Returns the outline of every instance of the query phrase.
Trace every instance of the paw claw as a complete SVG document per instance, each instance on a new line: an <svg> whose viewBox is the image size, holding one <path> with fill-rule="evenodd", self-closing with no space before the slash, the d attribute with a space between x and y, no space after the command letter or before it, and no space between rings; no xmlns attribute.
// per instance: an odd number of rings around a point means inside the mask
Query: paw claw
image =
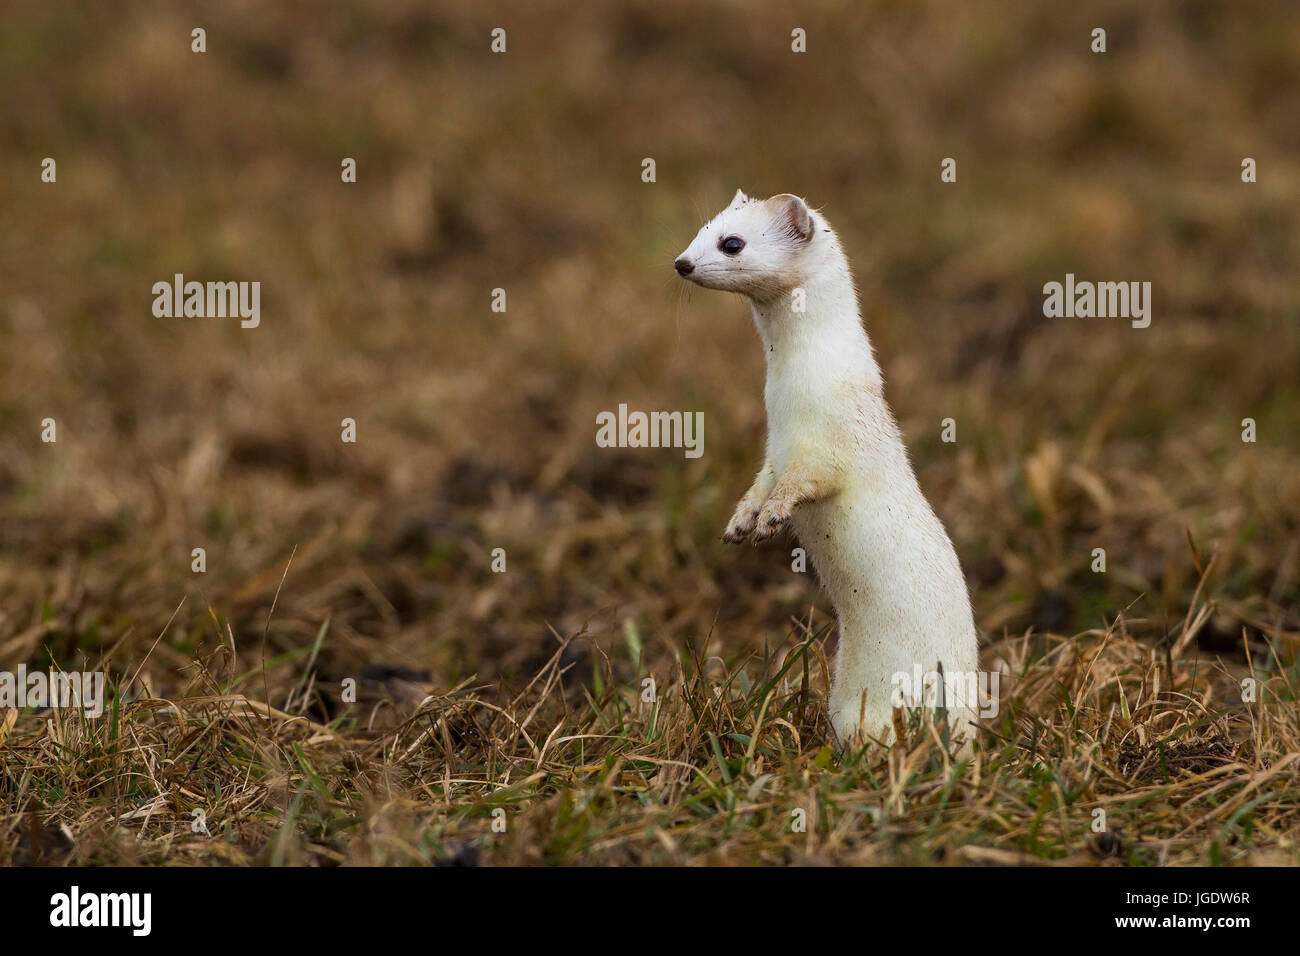
<svg viewBox="0 0 1300 956"><path fill-rule="evenodd" d="M757 509L742 509L738 510L731 520L722 536L724 541L735 544L744 543L754 529L756 519L759 513Z"/></svg>
<svg viewBox="0 0 1300 956"><path fill-rule="evenodd" d="M774 511L767 511L759 515L753 534L755 540L761 542L771 538L784 527L788 519L788 515L784 515Z"/></svg>

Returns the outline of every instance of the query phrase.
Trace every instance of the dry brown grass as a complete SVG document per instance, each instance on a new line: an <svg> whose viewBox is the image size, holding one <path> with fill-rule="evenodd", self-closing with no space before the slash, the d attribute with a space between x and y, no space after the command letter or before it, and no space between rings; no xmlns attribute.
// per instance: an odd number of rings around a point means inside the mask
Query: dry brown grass
<svg viewBox="0 0 1300 956"><path fill-rule="evenodd" d="M1286 676L1265 679L1259 707L1234 704L1244 668L1217 666L1175 652L1195 638L1188 628L1160 649L1132 635L1133 620L1067 639L1008 638L988 650L989 664L1004 671L1003 713L989 722L974 754L955 760L937 732L916 726L904 745L835 756L823 743L824 635L808 634L784 654L728 665L696 655L643 668L637 641L596 663L586 682L566 640L530 681L511 696L469 680L443 689L410 687L330 725L267 707L238 688L257 683L260 667L239 673L221 651L201 663L174 701L154 697L125 705L98 722L59 713L9 742L16 808L10 836L13 861L320 864L499 863L1051 863L1064 865L1291 862L1300 803L1296 780L1300 723ZM642 700L640 679L656 678L658 703ZM191 831L194 809L204 810L210 833ZM1104 830L1093 829L1098 809L1105 811Z"/></svg>
<svg viewBox="0 0 1300 956"><path fill-rule="evenodd" d="M98 722L64 712L21 712L0 748L0 862L962 862L1297 863L1300 828L1300 528L1299 129L1300 25L1284 3L1109 3L1059 10L1034 3L811 4L806 58L788 53L789 13L683 2L436 10L417 0L330 6L233 2L192 12L158 1L87 11L25 0L7 4L0 48L0 178L0 667L105 668L114 708ZM762 428L762 357L741 303L681 293L670 260L738 185L755 195L795 190L827 210L854 262L865 316L923 486L950 529L972 585L987 666L1006 668L1003 705L970 761L953 762L930 734L889 752L832 755L821 726L829 609L809 577L790 573L788 545L733 550L717 538L756 461ZM1065 274L1153 281L1153 326L1043 319L1039 289ZM150 285L173 275L263 282L263 327L152 318ZM705 411L706 455L595 448L594 414L618 405ZM485 38L497 24L510 28L510 54L493 59ZM1087 54L1087 30L1109 24L1111 54ZM939 184L938 162L958 157L959 184ZM209 53L189 53L189 29L207 26ZM58 185L36 180L45 155L59 159ZM341 156L359 160L357 185L338 182ZM1244 155L1259 159L1260 182L1239 182ZM644 676L657 680L658 708L639 703ZM38 441L43 417L59 420L58 444ZM339 442L341 418L358 420L359 443ZM1241 703L1240 678L1255 675L1259 702ZM958 443L937 440L943 417L958 419ZM640 182L641 157L658 159L658 183ZM508 289L508 313L488 311L494 287ZM212 836L190 831L192 809L204 809ZM1242 418L1258 421L1259 443L1240 442ZM190 549L203 546L209 571L190 573ZM351 677L362 698L344 707L337 691ZM490 572L494 547L508 550L508 573ZM1108 573L1091 572L1092 548L1107 549ZM807 833L791 833L792 810L807 811Z"/></svg>

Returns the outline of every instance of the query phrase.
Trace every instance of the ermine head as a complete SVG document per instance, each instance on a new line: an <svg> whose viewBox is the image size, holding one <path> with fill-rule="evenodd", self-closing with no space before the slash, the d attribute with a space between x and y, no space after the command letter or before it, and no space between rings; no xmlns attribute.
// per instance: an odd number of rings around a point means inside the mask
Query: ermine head
<svg viewBox="0 0 1300 956"><path fill-rule="evenodd" d="M802 283L819 251L819 222L802 198L783 193L765 200L753 200L738 189L731 204L702 228L690 245L675 261L675 269L680 276L706 288L742 293L759 303L772 301Z"/></svg>

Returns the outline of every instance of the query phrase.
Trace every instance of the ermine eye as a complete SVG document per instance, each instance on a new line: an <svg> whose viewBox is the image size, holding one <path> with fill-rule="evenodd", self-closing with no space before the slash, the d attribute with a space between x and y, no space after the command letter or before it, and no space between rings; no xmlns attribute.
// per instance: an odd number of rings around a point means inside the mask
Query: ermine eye
<svg viewBox="0 0 1300 956"><path fill-rule="evenodd" d="M721 240L719 244L719 249L728 255L734 256L739 254L745 245L745 241L738 237L732 236Z"/></svg>

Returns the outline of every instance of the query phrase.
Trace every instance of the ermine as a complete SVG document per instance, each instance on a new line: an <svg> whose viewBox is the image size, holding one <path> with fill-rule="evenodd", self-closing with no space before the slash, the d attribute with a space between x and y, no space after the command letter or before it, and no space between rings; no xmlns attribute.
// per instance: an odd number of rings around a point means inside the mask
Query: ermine
<svg viewBox="0 0 1300 956"><path fill-rule="evenodd" d="M947 707L949 730L970 740L976 715L977 635L965 579L945 528L921 492L897 424L883 394L883 379L860 317L850 268L834 231L802 198L786 194L753 201L738 190L730 206L705 225L674 264L678 275L703 287L740 293L748 298L766 356L765 402L768 426L765 461L722 535L728 543L763 542L791 523L833 603L839 620L839 642L828 705L831 725L841 747L894 739L894 705ZM914 675L944 674L942 685L931 678L928 691L914 687Z"/></svg>

